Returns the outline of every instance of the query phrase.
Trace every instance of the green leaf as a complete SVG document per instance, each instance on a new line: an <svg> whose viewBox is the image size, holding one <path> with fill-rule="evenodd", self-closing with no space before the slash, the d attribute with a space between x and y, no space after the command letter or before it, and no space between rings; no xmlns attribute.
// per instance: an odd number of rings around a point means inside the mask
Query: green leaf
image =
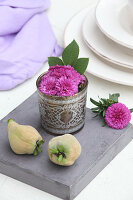
<svg viewBox="0 0 133 200"><path fill-rule="evenodd" d="M79 47L75 40L73 40L64 50L62 54L62 58L65 65L69 65L68 64L72 66L74 65L74 62L75 64L78 58L79 52Z"/></svg>
<svg viewBox="0 0 133 200"><path fill-rule="evenodd" d="M41 152L39 153L43 152L43 149L41 147L37 149L39 151L37 152Z"/></svg>
<svg viewBox="0 0 133 200"><path fill-rule="evenodd" d="M50 152L54 154L58 154L60 152L56 149L50 149Z"/></svg>
<svg viewBox="0 0 133 200"><path fill-rule="evenodd" d="M103 103L103 104L107 105L108 103L107 99L101 98L101 100Z"/></svg>
<svg viewBox="0 0 133 200"><path fill-rule="evenodd" d="M90 99L90 100L94 105L99 106L100 105L99 102L96 101L91 98Z"/></svg>
<svg viewBox="0 0 133 200"><path fill-rule="evenodd" d="M99 107L94 107L96 108L91 108L92 111L96 111L99 110Z"/></svg>
<svg viewBox="0 0 133 200"><path fill-rule="evenodd" d="M63 158L63 156L61 155L59 155L58 160L60 162L62 162Z"/></svg>
<svg viewBox="0 0 133 200"><path fill-rule="evenodd" d="M104 118L102 126L105 127L106 126L106 122Z"/></svg>
<svg viewBox="0 0 133 200"><path fill-rule="evenodd" d="M93 113L99 113L99 110L93 110L91 109Z"/></svg>
<svg viewBox="0 0 133 200"><path fill-rule="evenodd" d="M115 102L116 103L118 103L118 97L120 97L120 94L118 93L114 93L116 94L111 94L113 95L109 94L109 99Z"/></svg>
<svg viewBox="0 0 133 200"><path fill-rule="evenodd" d="M64 148L61 144L58 148L58 149L60 152L64 152Z"/></svg>
<svg viewBox="0 0 133 200"><path fill-rule="evenodd" d="M106 110L104 110L103 113L103 117L105 117Z"/></svg>
<svg viewBox="0 0 133 200"><path fill-rule="evenodd" d="M132 108L130 109L129 109L131 113L133 112L133 108Z"/></svg>
<svg viewBox="0 0 133 200"><path fill-rule="evenodd" d="M49 66L62 65L64 65L63 61L59 58L57 57L48 57L48 60Z"/></svg>
<svg viewBox="0 0 133 200"><path fill-rule="evenodd" d="M93 117L94 118L98 117L98 116L98 114Z"/></svg>
<svg viewBox="0 0 133 200"><path fill-rule="evenodd" d="M46 141L43 140L41 140L37 142L37 145L40 146Z"/></svg>
<svg viewBox="0 0 133 200"><path fill-rule="evenodd" d="M89 58L79 58L79 60L78 58L76 62L73 66L74 68L78 73L83 74L85 73L83 72L85 72L89 62Z"/></svg>
<svg viewBox="0 0 133 200"><path fill-rule="evenodd" d="M111 93L110 95L109 93L109 99L113 98L112 97Z"/></svg>
<svg viewBox="0 0 133 200"><path fill-rule="evenodd" d="M38 153L37 149L35 149L33 153L33 154L35 157Z"/></svg>

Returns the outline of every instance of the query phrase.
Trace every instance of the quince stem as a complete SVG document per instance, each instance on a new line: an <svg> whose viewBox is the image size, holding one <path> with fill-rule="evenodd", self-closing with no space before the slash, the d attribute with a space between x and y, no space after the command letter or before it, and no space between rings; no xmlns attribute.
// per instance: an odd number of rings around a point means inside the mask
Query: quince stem
<svg viewBox="0 0 133 200"><path fill-rule="evenodd" d="M42 146L42 145L45 141L44 140L40 140L39 142L39 139L36 143L35 149L34 150L33 155L36 155L34 156L38 155L38 153L43 151Z"/></svg>
<svg viewBox="0 0 133 200"><path fill-rule="evenodd" d="M13 122L15 121L12 119L8 119L7 123L8 121L8 123Z"/></svg>

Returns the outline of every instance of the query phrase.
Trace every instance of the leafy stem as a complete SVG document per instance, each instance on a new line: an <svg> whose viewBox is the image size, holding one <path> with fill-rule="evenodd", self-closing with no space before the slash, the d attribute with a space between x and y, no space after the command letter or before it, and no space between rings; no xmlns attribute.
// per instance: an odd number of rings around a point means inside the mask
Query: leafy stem
<svg viewBox="0 0 133 200"><path fill-rule="evenodd" d="M38 153L43 151L42 146L42 145L45 141L44 140L40 140L39 142L39 139L36 143L35 148L33 154L33 155L37 156L35 155L38 155Z"/></svg>
<svg viewBox="0 0 133 200"><path fill-rule="evenodd" d="M93 117L95 117L100 116L104 118L105 118L105 115L106 111L108 107L115 103L118 103L118 99L120 95L121 94L117 93L115 94L109 94L109 98L107 99L103 98L99 98L99 101L95 101L94 99L90 98L90 101L97 107L95 107L91 109L93 113L97 114ZM106 124L105 119L103 121L103 126L107 125Z"/></svg>
<svg viewBox="0 0 133 200"><path fill-rule="evenodd" d="M64 151L64 147L61 145L56 148L58 149L54 148L50 149L50 152L58 157L58 162L62 162L65 157L66 159L66 155Z"/></svg>
<svg viewBox="0 0 133 200"><path fill-rule="evenodd" d="M91 109L93 113L97 114L93 117L95 117L99 116L103 117L103 126L104 126L106 125L105 116L106 111L108 107L115 103L118 103L118 99L120 96L120 94L118 93L114 93L116 94L109 94L109 98L107 99L103 98L99 98L99 101L95 101L94 99L90 98L90 101L97 107L95 107ZM133 112L133 108L129 110L131 111L129 112Z"/></svg>

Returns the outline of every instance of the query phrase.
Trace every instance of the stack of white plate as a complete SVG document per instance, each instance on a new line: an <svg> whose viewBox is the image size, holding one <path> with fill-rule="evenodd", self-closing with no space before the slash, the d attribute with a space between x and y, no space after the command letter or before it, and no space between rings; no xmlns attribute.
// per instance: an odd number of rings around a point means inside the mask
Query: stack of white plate
<svg viewBox="0 0 133 200"><path fill-rule="evenodd" d="M81 54L80 56L86 57L90 57L90 62L87 71L92 74L103 79L117 83L126 85L133 86L133 16L130 9L129 3L133 4L133 0L100 0L97 4L90 6L86 8L81 11L71 19L67 26L65 31L64 38L65 45L68 45L74 38L80 46Z"/></svg>

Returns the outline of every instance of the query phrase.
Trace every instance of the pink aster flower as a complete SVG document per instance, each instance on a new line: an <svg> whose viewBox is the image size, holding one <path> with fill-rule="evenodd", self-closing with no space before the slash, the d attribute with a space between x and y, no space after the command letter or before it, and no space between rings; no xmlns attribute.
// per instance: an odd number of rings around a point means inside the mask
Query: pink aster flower
<svg viewBox="0 0 133 200"><path fill-rule="evenodd" d="M59 77L65 76L65 77L73 79L78 85L81 81L82 84L85 80L85 77L79 74L73 67L69 65L65 66L61 66L57 65L55 66L53 66L49 68L49 72L48 72L51 76L55 76L57 78L61 78Z"/></svg>
<svg viewBox="0 0 133 200"><path fill-rule="evenodd" d="M75 70L74 69L74 68L68 65L67 67L71 67L72 68L67 68L65 71L66 76L69 78L75 79L74 80L77 84L82 83L84 83L85 79L85 77L81 75Z"/></svg>
<svg viewBox="0 0 133 200"><path fill-rule="evenodd" d="M47 76L46 77L44 76L41 81L40 86L39 88L42 93L49 95L56 95L56 78L55 77Z"/></svg>
<svg viewBox="0 0 133 200"><path fill-rule="evenodd" d="M79 84L83 84L85 80L85 77L78 73L74 68L69 65L65 66L61 66L57 65L49 68L49 70L42 79L40 84L39 88L41 92L46 94L48 95L65 96L71 96L78 92L78 88Z"/></svg>
<svg viewBox="0 0 133 200"><path fill-rule="evenodd" d="M128 125L131 119L131 113L130 111L124 104L120 103L117 103L113 104L107 108L105 115L105 120L109 127L110 126L111 128L118 129L122 129Z"/></svg>
<svg viewBox="0 0 133 200"><path fill-rule="evenodd" d="M76 93L78 92L78 85L73 82L73 80L64 76L62 76L57 83L56 87L58 88L58 94L56 95L61 96L71 96Z"/></svg>

